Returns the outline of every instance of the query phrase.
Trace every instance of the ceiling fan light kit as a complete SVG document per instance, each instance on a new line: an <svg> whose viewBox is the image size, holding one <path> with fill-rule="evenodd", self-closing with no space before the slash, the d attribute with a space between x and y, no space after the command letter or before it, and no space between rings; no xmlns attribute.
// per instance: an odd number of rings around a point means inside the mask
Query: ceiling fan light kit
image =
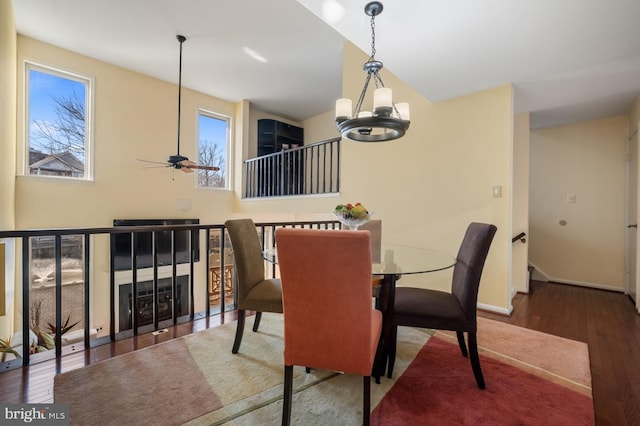
<svg viewBox="0 0 640 426"><path fill-rule="evenodd" d="M375 17L383 11L383 3L376 1L367 3L364 10L366 14L371 17L371 54L368 61L362 66L367 75L364 85L354 111L352 109L352 100L347 98L337 99L336 104L336 111L335 118L337 126L343 138L360 142L383 142L397 139L405 135L410 123L410 109L408 103L394 103L392 99L392 90L384 85L379 73L383 66L382 62L375 60ZM373 111L362 111L362 105L372 78L376 88L373 95Z"/></svg>
<svg viewBox="0 0 640 426"><path fill-rule="evenodd" d="M214 171L218 171L220 168L213 166L199 165L192 161L187 157L180 154L180 142L181 106L182 76L182 44L186 41L186 37L182 35L176 35L176 38L180 44L179 57L179 68L178 91L178 107L177 142L177 148L176 155L172 155L168 157L166 163L162 163L144 160L138 160L159 164L165 164L165 167L171 167L182 171L186 173L192 173L194 169Z"/></svg>

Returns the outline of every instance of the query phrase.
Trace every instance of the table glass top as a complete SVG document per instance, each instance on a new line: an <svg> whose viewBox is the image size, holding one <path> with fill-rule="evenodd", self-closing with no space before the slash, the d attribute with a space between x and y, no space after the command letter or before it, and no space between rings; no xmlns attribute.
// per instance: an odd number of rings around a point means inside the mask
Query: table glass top
<svg viewBox="0 0 640 426"><path fill-rule="evenodd" d="M425 248L414 247L398 245L382 245L380 253L380 258L376 260L376 253L373 253L374 261L379 263L372 263L372 274L411 274L431 272L447 269L453 267L457 260L452 256L442 252Z"/></svg>
<svg viewBox="0 0 640 426"><path fill-rule="evenodd" d="M452 256L445 253L425 248L397 245L382 244L379 255L373 251L372 274L378 275L391 274L412 274L433 272L450 268L455 265L456 259ZM277 250L274 248L266 251L263 254L266 260L277 263Z"/></svg>

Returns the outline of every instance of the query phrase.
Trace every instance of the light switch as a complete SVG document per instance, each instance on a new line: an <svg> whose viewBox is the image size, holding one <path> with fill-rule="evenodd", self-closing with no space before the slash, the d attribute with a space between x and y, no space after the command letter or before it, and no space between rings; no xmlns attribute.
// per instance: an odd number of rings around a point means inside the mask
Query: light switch
<svg viewBox="0 0 640 426"><path fill-rule="evenodd" d="M495 185L497 186L493 186L493 198L501 198L502 196L502 186L500 185Z"/></svg>
<svg viewBox="0 0 640 426"><path fill-rule="evenodd" d="M576 202L576 195L574 194L568 194L567 197L567 203L571 204L575 204Z"/></svg>

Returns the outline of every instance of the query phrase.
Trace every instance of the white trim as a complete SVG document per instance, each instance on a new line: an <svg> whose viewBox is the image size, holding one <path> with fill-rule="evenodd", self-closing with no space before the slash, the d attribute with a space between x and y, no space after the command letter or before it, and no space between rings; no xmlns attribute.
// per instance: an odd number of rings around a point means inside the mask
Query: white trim
<svg viewBox="0 0 640 426"><path fill-rule="evenodd" d="M581 281L558 279L553 278L548 281L551 283L567 284L585 287L605 290L624 293L625 292L623 288L607 285L595 283Z"/></svg>
<svg viewBox="0 0 640 426"><path fill-rule="evenodd" d="M497 306L478 303L477 306L480 309L491 312L505 315L509 315L513 312L513 308L511 304L510 303L509 308L497 307Z"/></svg>
<svg viewBox="0 0 640 426"><path fill-rule="evenodd" d="M554 283L574 285L579 286L606 290L620 292L626 292L623 288L597 283L588 282L575 280L570 280L559 278L553 277L543 272L540 268L533 264L534 263L529 262L530 265L534 267L534 273L532 279L536 281L541 281ZM538 274L542 275L545 279L537 279Z"/></svg>
<svg viewBox="0 0 640 426"><path fill-rule="evenodd" d="M21 58L22 66L22 95L23 113L21 119L23 129L22 146L22 160L18 166L17 171L20 176L34 176L29 174L30 126L31 121L29 117L30 105L29 101L30 95L30 84L29 71L31 70L69 80L78 82L85 86L85 97L84 101L85 115L84 167L84 173L83 178L41 175L40 178L59 178L66 179L70 181L93 181L94 177L94 151L93 146L94 130L93 126L94 94L95 81L94 77L61 68L61 67L48 65L36 60Z"/></svg>
<svg viewBox="0 0 640 426"><path fill-rule="evenodd" d="M200 116L220 120L226 122L226 129L225 164L225 176L224 174L225 183L224 187L199 186L198 173L196 173L196 188L201 189L226 190L231 190L233 187L232 179L233 173L233 146L232 142L233 138L233 122L232 117L216 112L204 108L198 107L197 111L196 132L196 157L199 161L200 145Z"/></svg>

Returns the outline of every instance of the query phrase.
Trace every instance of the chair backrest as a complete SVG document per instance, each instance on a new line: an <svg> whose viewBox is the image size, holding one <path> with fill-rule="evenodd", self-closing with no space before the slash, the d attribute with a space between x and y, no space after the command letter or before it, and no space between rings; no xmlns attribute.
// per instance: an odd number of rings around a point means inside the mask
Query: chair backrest
<svg viewBox="0 0 640 426"><path fill-rule="evenodd" d="M379 219L375 220L370 220L364 224L359 226L358 230L368 230L370 233L371 242L372 262L377 263L381 263L381 254L382 232L382 220Z"/></svg>
<svg viewBox="0 0 640 426"><path fill-rule="evenodd" d="M469 225L466 231L457 256L457 262L454 268L452 282L452 292L456 297L466 313L468 320L475 321L476 315L478 290L485 261L494 236L497 230L496 226L490 224L476 223L474 222Z"/></svg>
<svg viewBox="0 0 640 426"><path fill-rule="evenodd" d="M318 230L295 228L281 228L276 231L276 243L282 287L284 315L284 365L298 365L370 376L372 359L371 343L372 305L370 239L369 233L334 230Z"/></svg>
<svg viewBox="0 0 640 426"><path fill-rule="evenodd" d="M237 275L238 287L238 299L244 299L250 290L256 285L265 279L264 260L262 254L262 249L255 225L252 219L234 219L225 221L225 225L230 238L234 254L234 258Z"/></svg>

